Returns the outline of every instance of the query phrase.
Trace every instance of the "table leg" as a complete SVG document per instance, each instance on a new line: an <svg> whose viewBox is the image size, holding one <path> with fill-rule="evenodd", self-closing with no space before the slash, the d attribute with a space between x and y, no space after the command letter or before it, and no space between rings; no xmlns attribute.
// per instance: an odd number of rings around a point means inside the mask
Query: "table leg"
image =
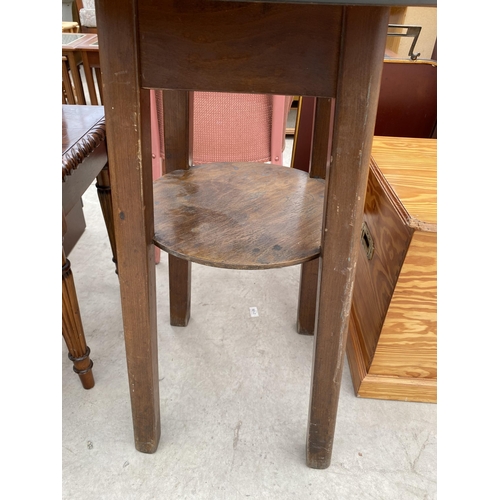
<svg viewBox="0 0 500 500"><path fill-rule="evenodd" d="M156 303L156 282L153 238L154 234L150 118L150 91L141 89L139 71L139 55L132 34L136 6L134 2L96 2L96 14L104 26L121 26L116 29L105 30L99 33L100 61L106 93L106 109L114 111L106 114L106 130L117 253L125 344L135 443L136 450L147 453L155 453L161 436L158 364L158 349ZM119 52L110 49L116 46L121 47ZM115 22L122 19L122 24Z"/></svg>
<svg viewBox="0 0 500 500"><path fill-rule="evenodd" d="M313 178L326 179L326 170L330 167L334 108L334 99L328 98L315 98L311 101L303 98L301 113L304 112L305 118L313 123L305 123L307 132L312 139L308 143L304 142L300 147L310 152L306 155L299 151L299 156L309 156L309 175ZM313 335L315 326L318 279L319 259L302 264L301 271L300 287L297 320L297 330L299 334ZM308 132L311 125L312 131ZM308 107L314 109L304 109ZM299 126L301 130L303 124Z"/></svg>
<svg viewBox="0 0 500 500"><path fill-rule="evenodd" d="M313 468L326 468L330 465L337 410L348 329L348 325L361 228L371 149L386 37L389 7L344 7L344 42L342 46L336 103L331 166L327 175L325 209L320 260L317 317L312 375L311 394L307 440L307 465Z"/></svg>
<svg viewBox="0 0 500 500"><path fill-rule="evenodd" d="M184 259L178 258L172 255L168 255L169 271L169 289L170 311L170 324L173 326L187 326L190 316L191 292L191 262Z"/></svg>
<svg viewBox="0 0 500 500"><path fill-rule="evenodd" d="M163 91L163 112L164 150L169 152L164 165L166 173L181 169L188 169L192 164L193 124L193 92L179 91ZM174 326L187 326L190 316L191 290L191 262L169 254L170 324Z"/></svg>
<svg viewBox="0 0 500 500"><path fill-rule="evenodd" d="M89 357L90 351L86 343L73 277L69 260L67 259L63 248L62 253L62 333L68 349L70 359L74 364L74 370L79 376L82 384L85 389L89 389L94 387L94 379L92 371L93 363ZM66 231L65 224L65 218L63 214L63 236Z"/></svg>
<svg viewBox="0 0 500 500"><path fill-rule="evenodd" d="M318 280L319 258L301 264L301 270L299 290L299 297L297 313L297 333L304 335L314 335Z"/></svg>
<svg viewBox="0 0 500 500"><path fill-rule="evenodd" d="M112 200L109 172L109 166L107 163L97 177L96 187L108 235L112 252L112 260L115 265L115 270L118 275L118 268L115 233L113 217Z"/></svg>

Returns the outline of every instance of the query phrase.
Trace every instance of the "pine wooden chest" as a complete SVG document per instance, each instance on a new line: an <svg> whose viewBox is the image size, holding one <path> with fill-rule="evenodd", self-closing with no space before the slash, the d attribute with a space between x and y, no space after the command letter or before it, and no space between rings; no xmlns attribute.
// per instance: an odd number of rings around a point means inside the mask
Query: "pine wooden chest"
<svg viewBox="0 0 500 500"><path fill-rule="evenodd" d="M365 204L360 253L357 266L349 328L347 355L355 391L359 397L427 402L436 402L437 396L437 204L436 161L437 145L435 139L424 139L375 137Z"/></svg>

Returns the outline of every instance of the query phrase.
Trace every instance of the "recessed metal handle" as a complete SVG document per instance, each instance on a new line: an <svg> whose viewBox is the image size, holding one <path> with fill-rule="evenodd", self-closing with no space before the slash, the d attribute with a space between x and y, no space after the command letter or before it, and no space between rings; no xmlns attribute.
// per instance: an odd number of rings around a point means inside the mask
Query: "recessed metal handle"
<svg viewBox="0 0 500 500"><path fill-rule="evenodd" d="M365 222L363 222L361 234L361 243L366 253L368 260L372 259L374 252L374 244L373 239L367 226Z"/></svg>

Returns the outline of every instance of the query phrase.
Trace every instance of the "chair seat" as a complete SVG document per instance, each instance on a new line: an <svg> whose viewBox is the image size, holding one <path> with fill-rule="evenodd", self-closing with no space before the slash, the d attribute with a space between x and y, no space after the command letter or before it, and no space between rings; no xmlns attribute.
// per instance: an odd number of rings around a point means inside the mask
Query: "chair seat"
<svg viewBox="0 0 500 500"><path fill-rule="evenodd" d="M313 259L319 255L325 181L321 179L312 179L304 172L286 167L261 163L214 163L195 166L187 170L177 170L163 176L154 183L154 196L155 244L174 256L209 266L237 269L262 269L291 266Z"/></svg>

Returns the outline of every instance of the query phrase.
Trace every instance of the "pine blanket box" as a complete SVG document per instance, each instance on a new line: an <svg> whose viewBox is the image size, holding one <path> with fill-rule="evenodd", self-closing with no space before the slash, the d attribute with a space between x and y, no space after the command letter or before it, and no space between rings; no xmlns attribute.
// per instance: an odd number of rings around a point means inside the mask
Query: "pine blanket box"
<svg viewBox="0 0 500 500"><path fill-rule="evenodd" d="M365 204L360 253L358 259L350 319L347 354L355 392L358 397L425 402L437 402L437 196L436 169L437 140L433 139L374 137Z"/></svg>

